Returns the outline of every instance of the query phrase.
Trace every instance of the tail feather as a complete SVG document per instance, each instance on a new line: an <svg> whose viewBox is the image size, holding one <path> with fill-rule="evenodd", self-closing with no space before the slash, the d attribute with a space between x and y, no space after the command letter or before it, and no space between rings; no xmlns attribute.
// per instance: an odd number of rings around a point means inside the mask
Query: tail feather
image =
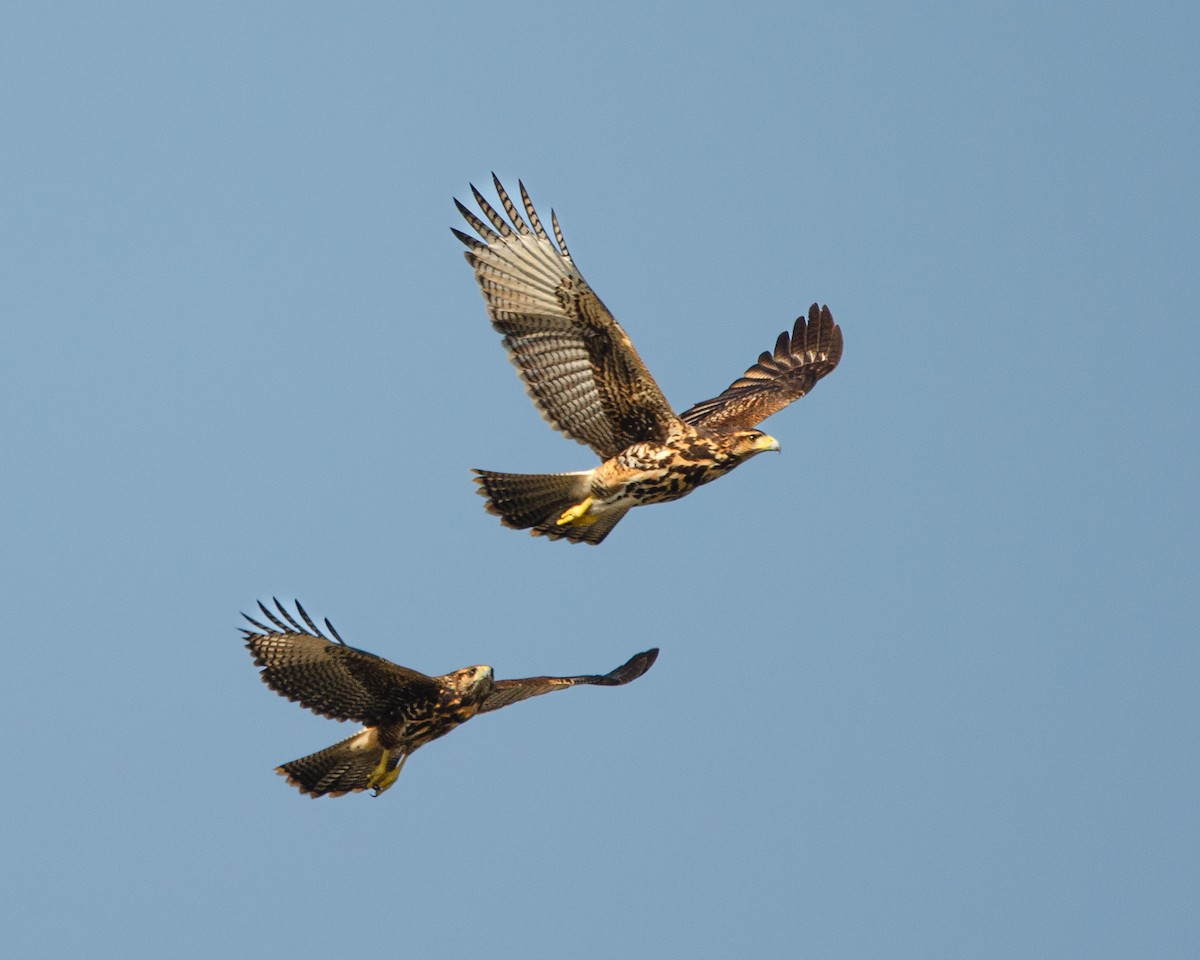
<svg viewBox="0 0 1200 960"><path fill-rule="evenodd" d="M552 539L566 538L576 542L599 543L627 511L628 507L610 510L587 524L557 524L565 510L582 503L589 495L594 471L552 474L514 474L475 470L480 495L486 497L488 511L500 517L504 524L515 529L530 529L534 536L544 535Z"/></svg>
<svg viewBox="0 0 1200 960"><path fill-rule="evenodd" d="M350 792L359 792L371 786L370 779L383 758L384 749L379 745L377 731L373 728L367 728L349 738L317 752L277 767L276 771L287 778L287 782L305 794L315 797L327 795L340 796Z"/></svg>

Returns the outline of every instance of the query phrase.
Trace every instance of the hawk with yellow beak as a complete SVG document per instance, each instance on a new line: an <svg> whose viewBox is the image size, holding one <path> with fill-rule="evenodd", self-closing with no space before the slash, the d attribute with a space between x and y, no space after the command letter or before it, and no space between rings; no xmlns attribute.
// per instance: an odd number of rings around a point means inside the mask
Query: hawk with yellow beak
<svg viewBox="0 0 1200 960"><path fill-rule="evenodd" d="M641 677L656 661L658 649L642 652L606 675L494 680L491 666L472 666L441 676L428 676L345 644L327 618L324 622L330 637L317 627L298 601L295 605L303 625L276 599L277 613L258 603L267 624L242 614L255 629L243 629L244 638L264 681L272 690L320 715L364 724L363 730L327 748L275 768L292 785L311 797L334 796L370 789L378 796L396 781L407 758L420 747L444 735L477 714L492 711L529 698L578 685L620 686Z"/></svg>
<svg viewBox="0 0 1200 960"><path fill-rule="evenodd" d="M575 267L554 213L550 213L554 240L546 233L523 184L519 184L524 216L494 176L503 216L471 185L482 219L456 199L457 208L478 237L453 229L465 246L490 317L539 412L561 433L593 449L603 462L593 470L550 474L519 474L474 470L488 509L508 526L556 539L599 544L631 507L674 500L723 475L760 452L779 450L779 442L754 426L802 396L838 365L842 350L842 334L826 307L814 306L779 337L773 352L766 353L723 393L676 415L627 336Z"/></svg>

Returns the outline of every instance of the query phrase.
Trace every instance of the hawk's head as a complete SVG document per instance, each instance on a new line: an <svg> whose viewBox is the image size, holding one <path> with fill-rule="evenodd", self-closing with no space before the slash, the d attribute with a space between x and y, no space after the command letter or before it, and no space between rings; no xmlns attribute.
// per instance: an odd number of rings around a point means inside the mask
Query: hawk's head
<svg viewBox="0 0 1200 960"><path fill-rule="evenodd" d="M461 669L449 674L445 677L448 686L458 694L464 701L473 702L482 702L492 691L494 687L493 668L484 664Z"/></svg>
<svg viewBox="0 0 1200 960"><path fill-rule="evenodd" d="M757 429L747 429L734 431L726 435L730 444L732 455L739 460L744 460L761 452L772 451L778 452L781 448L779 442L771 436Z"/></svg>

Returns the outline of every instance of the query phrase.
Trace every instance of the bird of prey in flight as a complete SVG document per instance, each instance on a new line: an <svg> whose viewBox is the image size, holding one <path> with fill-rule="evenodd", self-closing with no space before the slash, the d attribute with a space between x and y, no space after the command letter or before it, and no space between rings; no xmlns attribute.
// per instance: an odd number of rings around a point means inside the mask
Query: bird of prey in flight
<svg viewBox="0 0 1200 960"><path fill-rule="evenodd" d="M291 784L310 796L337 796L370 788L377 797L395 782L408 756L421 746L444 735L477 714L492 711L529 698L578 685L619 686L641 677L656 661L657 648L639 654L606 675L494 680L491 666L472 666L440 676L428 676L345 644L327 618L324 622L329 635L318 628L297 600L295 605L302 624L276 599L276 612L258 603L266 624L242 614L254 629L242 628L245 642L270 689L320 715L364 724L361 732L322 750L276 768Z"/></svg>
<svg viewBox="0 0 1200 960"><path fill-rule="evenodd" d="M568 473L519 474L474 470L488 509L508 526L556 539L599 544L631 507L674 500L723 475L758 453L779 450L779 443L755 425L802 396L839 364L843 335L826 308L814 304L774 346L722 393L679 414L674 412L625 333L577 269L552 211L553 240L546 232L523 184L519 184L524 215L493 175L503 215L472 184L471 189L482 217L456 200L457 208L478 237L453 229L464 244L491 319L541 416L564 435L592 448L603 462L593 469ZM680 348L690 349L691 336L684 336Z"/></svg>

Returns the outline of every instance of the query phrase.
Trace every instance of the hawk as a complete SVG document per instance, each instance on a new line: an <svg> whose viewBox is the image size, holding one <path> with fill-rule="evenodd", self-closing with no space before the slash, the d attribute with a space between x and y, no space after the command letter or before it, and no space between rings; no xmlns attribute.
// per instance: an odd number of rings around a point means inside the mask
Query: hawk
<svg viewBox="0 0 1200 960"><path fill-rule="evenodd" d="M276 692L324 717L363 723L363 730L325 749L275 768L289 783L311 797L334 796L371 789L376 797L395 783L408 756L423 745L446 734L475 715L575 685L620 686L639 678L656 662L658 648L640 653L606 675L494 680L491 666L472 666L441 676L428 676L345 644L327 618L324 623L332 639L316 626L299 602L294 603L303 625L276 599L277 614L260 602L258 606L269 625L242 614L255 629L242 628L244 638L265 683Z"/></svg>
<svg viewBox="0 0 1200 960"><path fill-rule="evenodd" d="M725 474L759 452L780 450L779 442L754 426L807 393L838 365L844 343L827 307L814 305L777 339L773 352L766 352L721 394L676 415L618 323L583 278L572 259L555 214L551 213L553 241L542 225L523 184L519 182L524 218L496 176L492 176L506 219L471 185L482 219L456 199L456 207L479 237L451 228L464 244L491 319L541 416L564 435L592 448L603 462L592 470L550 474L519 474L474 470L480 493L505 525L556 539L599 544L631 507L674 500Z"/></svg>

